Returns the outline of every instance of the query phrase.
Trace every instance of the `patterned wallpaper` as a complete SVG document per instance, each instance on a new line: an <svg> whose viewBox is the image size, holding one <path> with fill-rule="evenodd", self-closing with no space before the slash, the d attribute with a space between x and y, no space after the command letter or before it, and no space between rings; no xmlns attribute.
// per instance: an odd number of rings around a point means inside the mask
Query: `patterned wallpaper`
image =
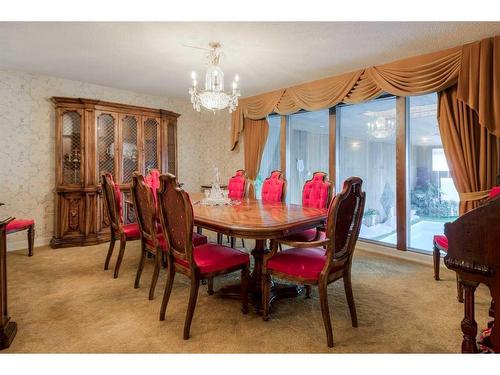
<svg viewBox="0 0 500 375"><path fill-rule="evenodd" d="M227 112L213 113L206 111L198 113L193 110L189 101L149 95L86 83L29 73L0 70L0 201L7 204L0 209L3 217L8 215L20 218L34 218L36 222L36 233L35 246L47 244L52 236L54 219L55 141L54 107L50 100L51 96L81 97L170 110L181 114L178 123L178 140L179 180L185 183L186 191L199 191L199 184L212 181L212 166L217 165L220 169L223 180L228 178L234 170L243 167L243 153L238 150L230 153L230 116ZM25 232L8 236L8 250L26 248Z"/></svg>

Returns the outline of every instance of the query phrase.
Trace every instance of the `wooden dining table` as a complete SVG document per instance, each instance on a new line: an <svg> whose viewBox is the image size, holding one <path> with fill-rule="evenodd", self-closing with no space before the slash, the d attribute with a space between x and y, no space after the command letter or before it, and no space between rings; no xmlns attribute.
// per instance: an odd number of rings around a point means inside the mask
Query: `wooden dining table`
<svg viewBox="0 0 500 375"><path fill-rule="evenodd" d="M324 225L327 215L327 210L280 202L274 203L268 203L253 199L245 199L234 205L209 206L201 203L203 195L197 193L189 195L193 204L194 220L194 225L230 236L255 240L255 246L251 253L254 263L249 285L249 296L258 313L261 311L262 286L261 288L263 256L269 251L266 247L268 240L282 238L305 229L315 228ZM271 303L277 299L295 297L300 293L300 287L292 285L285 285L273 283L271 288L270 299ZM223 287L218 293L223 297L240 297L240 291L239 284Z"/></svg>

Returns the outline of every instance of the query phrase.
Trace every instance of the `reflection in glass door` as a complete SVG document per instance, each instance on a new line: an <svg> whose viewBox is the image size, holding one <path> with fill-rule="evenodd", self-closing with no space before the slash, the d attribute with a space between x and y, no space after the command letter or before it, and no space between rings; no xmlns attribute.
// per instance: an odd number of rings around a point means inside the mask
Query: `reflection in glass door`
<svg viewBox="0 0 500 375"><path fill-rule="evenodd" d="M321 171L327 173L329 172L329 110L322 110L311 112L302 112L295 114L289 116L289 122L287 130L287 149L286 176L288 184L287 189L287 202L294 204L302 204L302 191L305 181L311 179L314 172Z"/></svg>

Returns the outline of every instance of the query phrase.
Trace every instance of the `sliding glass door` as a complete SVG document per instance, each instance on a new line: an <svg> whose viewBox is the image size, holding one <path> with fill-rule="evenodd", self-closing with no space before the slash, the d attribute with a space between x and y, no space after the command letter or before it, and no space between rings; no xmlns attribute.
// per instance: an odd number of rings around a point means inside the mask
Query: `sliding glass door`
<svg viewBox="0 0 500 375"><path fill-rule="evenodd" d="M351 176L357 176L363 178L363 188L366 193L365 209L359 238L374 240L395 245L397 240L396 225L396 143L395 139L396 129L396 98L391 97L354 105L338 106L336 115L337 123L337 130L338 158L336 186L338 192L342 187L343 181Z"/></svg>
<svg viewBox="0 0 500 375"><path fill-rule="evenodd" d="M408 179L408 200L407 209L408 247L419 250L432 251L433 236L437 234L443 234L445 222L452 221L458 216L458 195L451 177L443 150L437 119L437 94L430 94L421 96L409 97L407 103L409 109L408 122L408 143L407 143L409 159L407 175Z"/></svg>

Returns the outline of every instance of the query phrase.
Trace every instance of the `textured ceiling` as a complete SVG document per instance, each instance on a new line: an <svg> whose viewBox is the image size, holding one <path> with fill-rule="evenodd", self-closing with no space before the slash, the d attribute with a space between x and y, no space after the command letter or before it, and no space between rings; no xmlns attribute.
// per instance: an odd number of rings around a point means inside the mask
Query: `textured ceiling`
<svg viewBox="0 0 500 375"><path fill-rule="evenodd" d="M241 22L237 23L201 22L188 23L170 22L125 23L121 22L86 23L1 23L0 24L0 68L22 70L152 94L186 98L190 82L190 71L197 70L200 75L205 67L205 54L203 50L188 48L182 45L206 46L210 41L222 42L224 53L221 64L226 76L226 90L235 72L240 74L242 95L247 96L365 67L451 47L500 33L500 22L286 22Z"/></svg>

